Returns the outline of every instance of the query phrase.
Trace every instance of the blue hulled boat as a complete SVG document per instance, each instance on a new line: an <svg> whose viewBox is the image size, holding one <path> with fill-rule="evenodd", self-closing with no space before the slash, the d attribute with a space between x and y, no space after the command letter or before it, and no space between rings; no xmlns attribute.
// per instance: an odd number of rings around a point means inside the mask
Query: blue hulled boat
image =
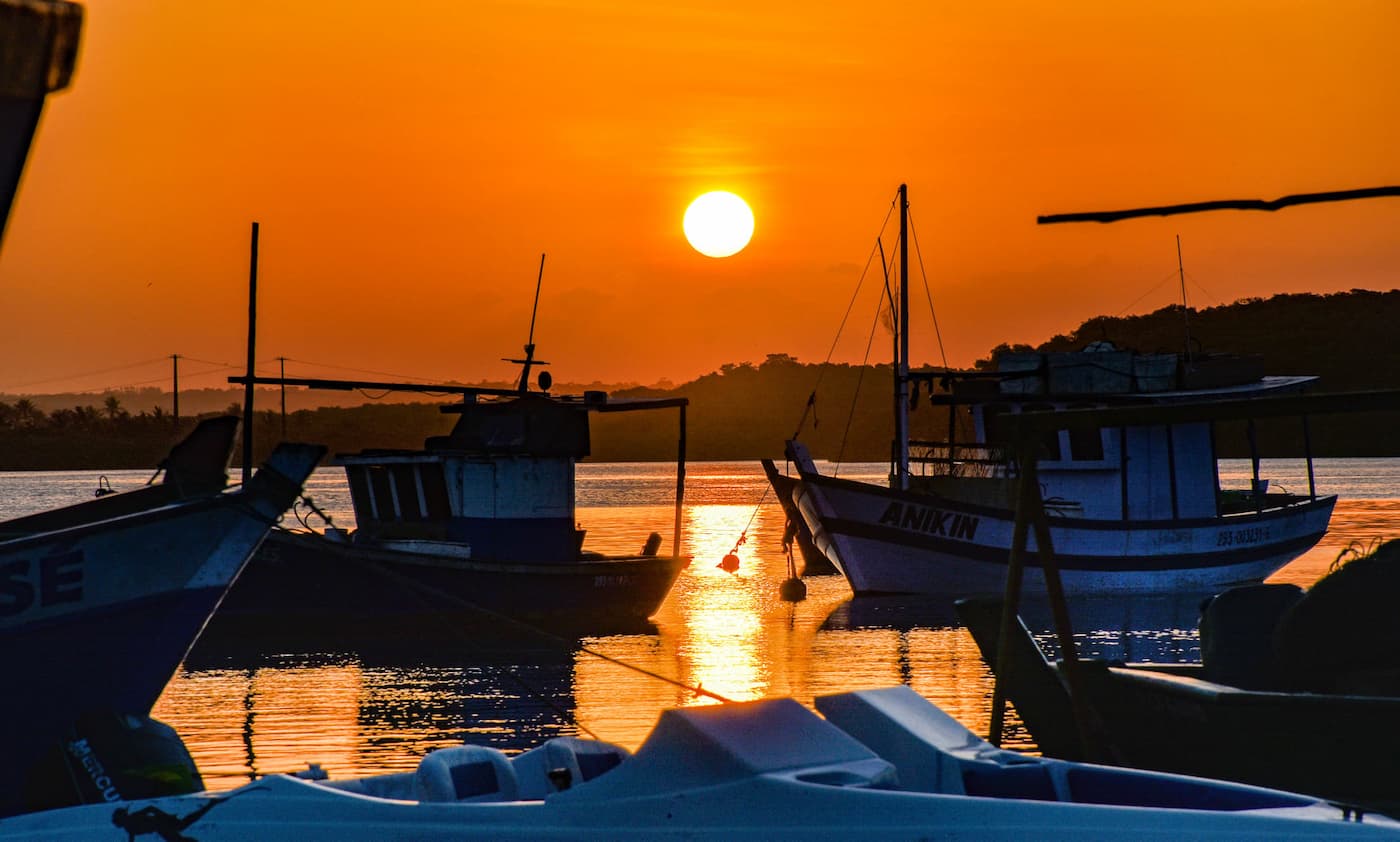
<svg viewBox="0 0 1400 842"><path fill-rule="evenodd" d="M271 527L294 500L325 450L317 445L282 444L244 488L210 488L206 473L171 472L163 484L0 524L0 728L0 815L18 809L22 785L33 764L62 741L79 717L101 711L143 715L149 711L228 588Z"/></svg>

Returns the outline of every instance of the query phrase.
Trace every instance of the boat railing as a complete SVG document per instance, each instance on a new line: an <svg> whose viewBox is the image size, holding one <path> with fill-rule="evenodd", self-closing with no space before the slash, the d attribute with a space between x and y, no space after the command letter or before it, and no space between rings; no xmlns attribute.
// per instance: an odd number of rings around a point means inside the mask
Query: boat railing
<svg viewBox="0 0 1400 842"><path fill-rule="evenodd" d="M1005 469L1009 462L1004 449L979 443L966 444L934 441L911 441L909 457L911 472L934 476L985 477L1004 475Z"/></svg>

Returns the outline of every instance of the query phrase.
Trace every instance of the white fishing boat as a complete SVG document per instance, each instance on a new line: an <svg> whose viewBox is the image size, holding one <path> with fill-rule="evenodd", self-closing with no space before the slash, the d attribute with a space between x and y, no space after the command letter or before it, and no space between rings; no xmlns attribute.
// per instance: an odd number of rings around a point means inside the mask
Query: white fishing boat
<svg viewBox="0 0 1400 842"><path fill-rule="evenodd" d="M1012 423L1035 415L1046 432L1035 440L1035 464L1053 551L1067 594L1215 592L1234 585L1261 581L1315 544L1325 533L1336 498L1315 491L1306 421L1299 426L1309 476L1308 489L1290 494L1261 477L1251 405L1304 391L1315 377L1266 377L1251 360L1132 353L1099 342L1081 352L1002 354L994 371L908 370L907 251L901 265L896 374L894 457L888 486L821 475L803 445L793 440L787 448L801 479L792 496L818 547L846 575L855 593L998 594L1004 590L1015 533L1018 456L1009 434ZM1241 421L1255 470L1249 488L1222 489L1217 464L1217 421L1234 418ZM948 437L937 441L910 441L908 415L911 397L922 394L947 418ZM1033 536L1027 545L1024 590L1044 590L1043 561ZM1113 408L1135 409L1124 422L1085 425L1083 415ZM907 195L901 186L901 242L907 235Z"/></svg>
<svg viewBox="0 0 1400 842"><path fill-rule="evenodd" d="M0 820L0 839L134 839L146 834L203 840L416 839L738 838L1025 839L1400 839L1400 823L1302 796L1230 783L1035 758L993 748L906 687L820 699L826 720L788 698L666 711L635 756L603 743L565 737L512 758L479 746L452 747L430 752L413 772L335 782L313 767L298 775L273 775L227 792L91 804Z"/></svg>

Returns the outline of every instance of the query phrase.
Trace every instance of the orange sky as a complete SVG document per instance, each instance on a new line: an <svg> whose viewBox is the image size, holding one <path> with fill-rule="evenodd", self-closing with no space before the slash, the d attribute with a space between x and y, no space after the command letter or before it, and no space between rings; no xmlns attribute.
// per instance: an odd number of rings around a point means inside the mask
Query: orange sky
<svg viewBox="0 0 1400 842"><path fill-rule="evenodd" d="M680 381L777 351L815 362L825 357L897 184L910 183L914 220L950 363L965 366L1000 341L1040 341L1095 314L1152 311L1177 299L1175 233L1182 236L1192 303L1203 306L1280 292L1394 287L1400 272L1400 199L1382 199L1261 213L1229 212L1101 225L1035 226L1036 214L1227 198L1253 198L1400 183L1400 2L984 2L976 3L489 0L319 4L258 0L100 0L90 1L74 86L50 98L0 253L0 391L93 388L162 377L162 355L242 364L249 221L262 222L259 360L281 357L430 379L506 378L525 338L539 252L549 252L535 341L559 381ZM752 203L758 228L747 250L723 261L697 255L682 238L681 216L691 197L712 189L734 190ZM859 361L875 309L873 297L858 302L836 359ZM939 362L922 288L914 292L915 361ZM196 380L192 361L181 386L214 385L225 373ZM298 362L288 374L350 375ZM883 334L871 359L889 359Z"/></svg>

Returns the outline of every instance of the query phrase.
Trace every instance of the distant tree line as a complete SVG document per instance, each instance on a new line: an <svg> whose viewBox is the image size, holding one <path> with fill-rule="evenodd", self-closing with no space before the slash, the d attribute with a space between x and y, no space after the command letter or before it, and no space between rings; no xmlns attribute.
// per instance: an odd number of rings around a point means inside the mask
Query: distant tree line
<svg viewBox="0 0 1400 842"><path fill-rule="evenodd" d="M1400 388L1400 344L1389 339L1400 319L1400 292L1354 291L1330 295L1294 294L1188 311L1174 305L1143 316L1094 318L1037 346L1002 344L977 365L989 367L995 354L1007 351L1071 351L1101 340L1133 350L1212 352L1263 356L1270 374L1318 374L1320 391ZM683 396L689 398L687 456L695 460L782 458L784 441L796 434L818 458L873 462L888 459L892 431L892 367L804 363L778 352L757 363L738 362L674 388L622 387L609 392L612 399ZM0 403L0 469L151 468L196 421L183 416L178 425L159 406L134 414L110 395L101 406L70 406L42 413L30 398ZM413 449L427 437L448 433L455 419L434 403L383 402L354 406L299 409L287 414L258 410L252 431L258 460L283 438L326 444L333 454L370 448ZM594 461L671 460L676 456L677 425L674 411L592 415ZM1376 414L1367 416L1325 416L1309 420L1314 455L1400 455L1400 418ZM1266 455L1296 455L1302 453L1302 426L1293 419L1259 424L1260 447ZM943 437L944 416L924 406L912 414L913 438ZM1218 440L1221 456L1248 454L1243 426L1222 426ZM233 402L224 411L239 415L241 406Z"/></svg>

